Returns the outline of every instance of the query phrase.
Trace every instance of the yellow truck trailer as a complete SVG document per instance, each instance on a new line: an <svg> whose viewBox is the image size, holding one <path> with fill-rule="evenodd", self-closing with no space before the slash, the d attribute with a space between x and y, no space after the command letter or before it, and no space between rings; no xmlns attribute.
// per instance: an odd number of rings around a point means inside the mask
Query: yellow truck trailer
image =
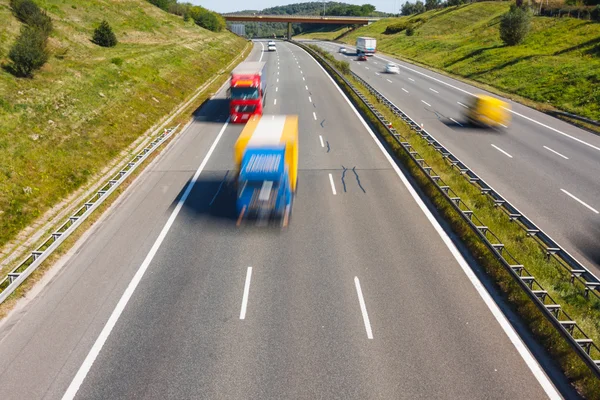
<svg viewBox="0 0 600 400"><path fill-rule="evenodd" d="M507 127L510 123L510 105L503 101L487 95L475 95L467 102L465 116L470 123L475 125L482 126L499 127L497 126Z"/></svg>

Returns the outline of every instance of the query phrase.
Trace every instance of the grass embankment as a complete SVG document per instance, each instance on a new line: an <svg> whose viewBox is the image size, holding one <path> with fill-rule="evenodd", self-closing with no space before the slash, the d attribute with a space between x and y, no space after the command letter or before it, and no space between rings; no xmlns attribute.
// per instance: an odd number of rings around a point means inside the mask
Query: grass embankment
<svg viewBox="0 0 600 400"><path fill-rule="evenodd" d="M420 63L464 78L500 89L504 93L514 94L535 101L539 109L548 109L552 107L600 121L600 23L570 18L533 17L532 31L522 44L510 47L504 46L499 37L498 30L500 18L509 8L509 2L480 2L428 12L408 17L385 19L353 31L338 40L353 44L357 36L371 36L378 39L378 49L389 54ZM383 34L388 26L403 21L411 22L415 27L414 36L407 36L405 31L389 35Z"/></svg>
<svg viewBox="0 0 600 400"><path fill-rule="evenodd" d="M318 30L312 31L308 33L304 33L294 37L293 40L309 39L326 40L334 40L339 37L350 32L351 28L347 27L338 28L333 30L327 27L325 27Z"/></svg>
<svg viewBox="0 0 600 400"><path fill-rule="evenodd" d="M50 38L51 59L32 79L17 79L4 70L0 70L0 246L4 245L36 218L99 172L113 158L227 64L242 51L247 42L227 32L215 34L198 27L192 21L185 23L181 18L164 12L144 0L103 1L99 0L46 0L37 2L53 19L55 29ZM18 33L21 25L12 15L7 0L0 0L0 63L6 63L8 50ZM110 23L119 40L119 45L110 49L98 47L90 42L93 30L103 18Z"/></svg>
<svg viewBox="0 0 600 400"><path fill-rule="evenodd" d="M456 170L451 167L438 152L381 103L377 108L385 117L427 162L443 180L505 244L506 248L545 288L548 292L597 344L600 340L600 301L591 295L587 299L583 294L584 288L579 285L571 285L569 281L570 275L552 259L547 260L544 251L500 210L495 207L492 200L483 195ZM511 276L479 239L462 217L414 163L399 144L378 121L358 97L346 90L349 95L410 173L425 194L429 197L441 214L450 224L454 231L466 245L497 286L505 295L509 303L527 324L534 335L557 361L576 388L588 398L597 398L600 394L600 383L528 298ZM378 104L378 100L356 81L347 76L349 80L365 94L373 104ZM323 55L324 51L315 46L310 47ZM343 81L336 79L344 87Z"/></svg>

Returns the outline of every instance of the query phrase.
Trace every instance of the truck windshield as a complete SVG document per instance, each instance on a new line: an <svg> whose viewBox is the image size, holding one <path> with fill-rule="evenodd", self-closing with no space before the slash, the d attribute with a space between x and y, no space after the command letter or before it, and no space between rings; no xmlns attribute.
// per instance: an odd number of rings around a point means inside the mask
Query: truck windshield
<svg viewBox="0 0 600 400"><path fill-rule="evenodd" d="M247 87L245 88L235 87L231 89L231 99L241 100L245 100L258 99L259 97L259 93L258 88Z"/></svg>

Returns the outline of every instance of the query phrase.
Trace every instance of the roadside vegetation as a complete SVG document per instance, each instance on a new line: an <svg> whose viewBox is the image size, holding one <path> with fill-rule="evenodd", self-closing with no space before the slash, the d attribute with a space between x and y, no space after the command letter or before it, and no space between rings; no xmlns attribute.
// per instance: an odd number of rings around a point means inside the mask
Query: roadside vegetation
<svg viewBox="0 0 600 400"><path fill-rule="evenodd" d="M519 45L506 46L499 35L501 19L511 8L508 2L481 2L460 6L434 10L406 17L385 19L357 29L338 39L346 43L353 44L358 36L371 36L378 39L378 49L394 56L419 63L447 73L496 88L505 93L518 95L536 102L538 108L546 110L558 109L600 121L600 23L590 20L537 16L531 17L531 28L527 36ZM413 27L413 35L405 34L408 27Z"/></svg>
<svg viewBox="0 0 600 400"><path fill-rule="evenodd" d="M594 296L585 297L583 286L570 284L570 275L553 259L547 260L545 253L538 244L496 207L491 199L484 195L442 157L431 145L412 130L349 75L345 77L368 98L403 137L419 154L436 173L502 241L513 256L530 271L548 292L596 343L600 343L600 300ZM466 246L496 285L505 295L506 300L523 319L537 339L557 361L573 384L586 398L598 398L600 383L521 290L512 277L481 242L462 218L411 160L404 150L354 94L347 92L412 176ZM329 60L327 51L316 46L309 47ZM343 81L336 79L343 87Z"/></svg>
<svg viewBox="0 0 600 400"><path fill-rule="evenodd" d="M17 237L20 231L49 209L89 180L131 143L245 49L246 41L227 32L213 33L165 12L143 0L122 0L116 3L97 0L46 0L37 2L52 20L54 28L47 41L48 61L31 79L18 78L4 69L0 70L0 246ZM0 63L4 66L11 64L8 54L10 47L19 35L22 24L12 13L8 0L0 0ZM92 43L93 32L105 19L120 41L116 47L101 47Z"/></svg>

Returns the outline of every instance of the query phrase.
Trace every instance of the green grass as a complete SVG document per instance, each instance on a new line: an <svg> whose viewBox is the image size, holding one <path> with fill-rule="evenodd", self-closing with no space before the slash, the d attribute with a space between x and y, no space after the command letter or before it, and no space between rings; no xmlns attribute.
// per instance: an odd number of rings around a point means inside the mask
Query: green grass
<svg viewBox="0 0 600 400"><path fill-rule="evenodd" d="M164 116L242 51L246 41L226 32L215 34L162 11L143 0L123 0L116 2L97 0L46 0L37 2L53 19L55 28L50 39L51 59L33 79L18 79L0 69L0 247L12 239L25 227L55 204L81 186L159 119ZM12 15L8 7L8 0L0 0L0 63L6 64L8 51L21 25ZM93 31L102 19L108 20L120 40L115 48L101 48L89 42Z"/></svg>
<svg viewBox="0 0 600 400"><path fill-rule="evenodd" d="M304 33L294 37L294 40L303 39L329 40L334 40L339 37L349 32L349 27L344 27L336 29L332 29L325 26L324 28L306 33Z"/></svg>
<svg viewBox="0 0 600 400"><path fill-rule="evenodd" d="M574 286L569 283L570 275L552 259L546 261L545 252L513 222L510 222L505 213L496 208L490 198L483 195L455 169L426 141L412 130L357 82L346 76L369 99L396 129L413 147L435 172L475 213L501 240L505 247L534 276L548 292L596 343L600 343L600 301L592 295L587 298L583 295L584 289L581 285ZM483 244L435 186L431 183L392 136L382 126L361 100L347 89L345 90L408 170L426 195L431 199L441 214L450 224L454 231L466 245L506 297L513 308L527 324L537 339L558 362L573 385L587 398L597 398L600 391L600 383L526 296L510 275ZM316 46L309 47L325 57L326 52ZM343 80L336 79L344 89Z"/></svg>
<svg viewBox="0 0 600 400"><path fill-rule="evenodd" d="M386 19L358 29L340 39L347 43L354 43L357 36L371 36L378 39L378 50L427 65L467 79L489 85L507 93L515 94L534 101L542 108L549 106L600 121L600 23L570 18L533 17L533 30L521 46L505 47L498 36L499 17L509 9L509 2L481 2L462 6L427 12L416 16ZM415 36L408 36L403 32L391 35L384 35L386 26L407 19L416 25Z"/></svg>

